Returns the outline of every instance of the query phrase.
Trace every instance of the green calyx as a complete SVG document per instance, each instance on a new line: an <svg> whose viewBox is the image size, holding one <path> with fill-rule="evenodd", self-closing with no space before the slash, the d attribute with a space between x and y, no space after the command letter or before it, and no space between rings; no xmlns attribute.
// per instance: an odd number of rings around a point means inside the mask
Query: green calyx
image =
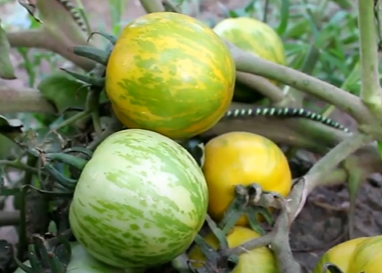
<svg viewBox="0 0 382 273"><path fill-rule="evenodd" d="M47 240L38 235L34 235L32 238L32 243L29 245L28 258L30 262L30 266L23 264L20 260L15 257L16 264L25 272L30 273L42 273L46 272L59 273L65 273L71 258L71 248L70 244L65 237L61 236L57 236L59 240L56 240L54 245L50 244Z"/></svg>
<svg viewBox="0 0 382 273"><path fill-rule="evenodd" d="M73 168L77 171L81 172L87 163L89 161L78 155L76 156L68 153L79 153L89 158L90 159L92 155L92 151L85 148L79 147L73 147L68 149L64 150L60 153L48 153L44 155L47 162L44 166L44 170L52 176L59 185L68 190L71 191L75 189L77 183L77 179L67 177L60 171L55 167L55 164L60 163L67 165Z"/></svg>
<svg viewBox="0 0 382 273"><path fill-rule="evenodd" d="M105 67L107 66L108 60L111 52L118 38L110 34L101 32L94 32L89 36L89 40L94 34L99 34L110 42L106 49L100 49L90 46L81 45L73 47L73 53L77 55L91 60ZM105 81L104 77L96 76L92 75L93 73L91 72L84 75L62 68L61 69L69 74L75 78L87 84L92 87L96 87L101 89L105 86Z"/></svg>

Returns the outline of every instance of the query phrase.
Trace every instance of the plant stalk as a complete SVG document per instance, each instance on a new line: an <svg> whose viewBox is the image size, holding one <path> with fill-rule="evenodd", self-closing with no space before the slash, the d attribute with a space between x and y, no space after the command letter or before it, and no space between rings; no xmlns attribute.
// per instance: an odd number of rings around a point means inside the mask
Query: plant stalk
<svg viewBox="0 0 382 273"><path fill-rule="evenodd" d="M7 86L0 86L0 113L2 114L21 113L19 112L28 113L35 113L56 114L56 110L54 106L50 102L46 100L38 90L30 88L14 88Z"/></svg>
<svg viewBox="0 0 382 273"><path fill-rule="evenodd" d="M148 13L159 12L164 12L165 10L165 9L161 1L159 0L140 0L141 4L146 12Z"/></svg>
<svg viewBox="0 0 382 273"><path fill-rule="evenodd" d="M278 81L322 99L331 104L333 104L343 111L348 113L361 124L368 124L375 119L370 113L368 109L364 106L362 102L358 97L328 83L322 81L316 78L290 68L265 60L247 53L228 42L226 42L235 60L237 70L240 71L254 74Z"/></svg>
<svg viewBox="0 0 382 273"><path fill-rule="evenodd" d="M380 114L382 110L382 101L381 90L379 82L378 61L377 35L375 22L374 5L375 0L363 0L358 2L358 21L360 36L360 49L361 71L361 99L372 112Z"/></svg>

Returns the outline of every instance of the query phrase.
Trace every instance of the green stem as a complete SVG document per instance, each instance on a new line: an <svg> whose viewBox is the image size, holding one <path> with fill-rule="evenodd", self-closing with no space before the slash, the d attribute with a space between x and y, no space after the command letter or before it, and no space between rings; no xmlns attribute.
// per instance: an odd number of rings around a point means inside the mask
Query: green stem
<svg viewBox="0 0 382 273"><path fill-rule="evenodd" d="M165 9L161 1L159 0L140 0L141 4L146 12L148 13L159 12L164 12L165 10Z"/></svg>
<svg viewBox="0 0 382 273"><path fill-rule="evenodd" d="M27 165L17 160L13 161L5 160L0 160L0 165L17 169L22 170L26 172L29 172L36 175L38 174L38 170L37 169Z"/></svg>
<svg viewBox="0 0 382 273"><path fill-rule="evenodd" d="M235 60L237 70L240 71L254 74L278 81L322 99L336 106L343 111L348 113L360 123L367 124L374 118L358 97L330 84L313 77L306 74L284 66L262 59L247 53L228 42L226 42Z"/></svg>
<svg viewBox="0 0 382 273"><path fill-rule="evenodd" d="M77 121L88 116L90 113L90 112L86 110L79 113L78 113L66 120L61 123L54 128L52 128L52 131L56 131L60 129Z"/></svg>
<svg viewBox="0 0 382 273"><path fill-rule="evenodd" d="M236 74L236 78L239 82L244 84L249 87L257 91L263 95L271 100L273 104L278 103L279 103L284 100L284 95L282 92L282 90L275 85L270 82L269 80L262 77L247 73L241 72L237 72Z"/></svg>
<svg viewBox="0 0 382 273"><path fill-rule="evenodd" d="M377 34L375 25L374 4L375 0L363 0L358 2L358 12L359 10L358 22L360 34L360 48L361 70L361 99L367 106L371 110L379 114L382 110L382 100L379 82L378 61L379 61L377 47Z"/></svg>

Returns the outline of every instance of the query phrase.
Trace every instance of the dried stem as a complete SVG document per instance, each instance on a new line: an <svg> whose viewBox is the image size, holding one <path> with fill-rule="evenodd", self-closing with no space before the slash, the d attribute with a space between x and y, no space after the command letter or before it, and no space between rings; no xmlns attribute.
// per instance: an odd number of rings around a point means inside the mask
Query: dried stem
<svg viewBox="0 0 382 273"><path fill-rule="evenodd" d="M359 11L358 21L360 33L360 48L361 70L361 99L370 109L376 113L380 113L382 110L382 100L379 79L378 65L377 36L374 14L374 4L375 0L363 0L358 2L358 13Z"/></svg>

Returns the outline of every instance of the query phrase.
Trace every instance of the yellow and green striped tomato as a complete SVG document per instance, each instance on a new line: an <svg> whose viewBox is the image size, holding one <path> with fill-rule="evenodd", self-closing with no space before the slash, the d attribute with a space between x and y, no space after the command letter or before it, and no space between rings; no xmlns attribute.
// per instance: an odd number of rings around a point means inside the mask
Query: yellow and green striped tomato
<svg viewBox="0 0 382 273"><path fill-rule="evenodd" d="M202 172L193 158L183 147L169 138L152 131L137 129L128 129L113 134L106 139L98 146L89 162L84 167L75 190L69 214L70 225L73 233L77 239L91 255L105 263L119 268L140 269L161 264L170 261L187 249L201 228L205 218L208 204L208 196L206 182Z"/></svg>
<svg viewBox="0 0 382 273"><path fill-rule="evenodd" d="M215 125L228 109L232 99L235 80L235 66L232 55L222 40L208 27L198 20L186 15L168 12L157 12L148 14L138 18L125 27L119 36L109 58L106 70L106 91L118 119L129 128L139 128L155 131L174 139L188 138L203 132Z"/></svg>
<svg viewBox="0 0 382 273"><path fill-rule="evenodd" d="M283 65L286 63L285 52L282 40L274 30L268 25L256 19L245 17L239 17L235 18L227 18L218 23L213 29L218 35L246 52L254 55L269 61ZM234 100L245 102L262 98L262 96L254 92L244 85L236 84L234 95ZM277 84L274 80L270 82Z"/></svg>
<svg viewBox="0 0 382 273"><path fill-rule="evenodd" d="M341 269L343 273L358 273L362 272L369 273L380 273L382 269L381 264L382 258L382 254L381 250L382 246L382 236L374 236L370 237L361 237L344 242L335 246L326 252L321 258L314 269L313 273L323 273L323 268L326 263L331 263L337 265ZM325 273L329 273L328 269Z"/></svg>
<svg viewBox="0 0 382 273"><path fill-rule="evenodd" d="M103 263L96 259L92 256L88 254L84 247L77 242L70 243L72 252L71 259L67 267L66 272L71 273L125 273L124 269L115 268ZM25 273L20 267L13 273ZM23 264L30 266L30 262L27 261Z"/></svg>

